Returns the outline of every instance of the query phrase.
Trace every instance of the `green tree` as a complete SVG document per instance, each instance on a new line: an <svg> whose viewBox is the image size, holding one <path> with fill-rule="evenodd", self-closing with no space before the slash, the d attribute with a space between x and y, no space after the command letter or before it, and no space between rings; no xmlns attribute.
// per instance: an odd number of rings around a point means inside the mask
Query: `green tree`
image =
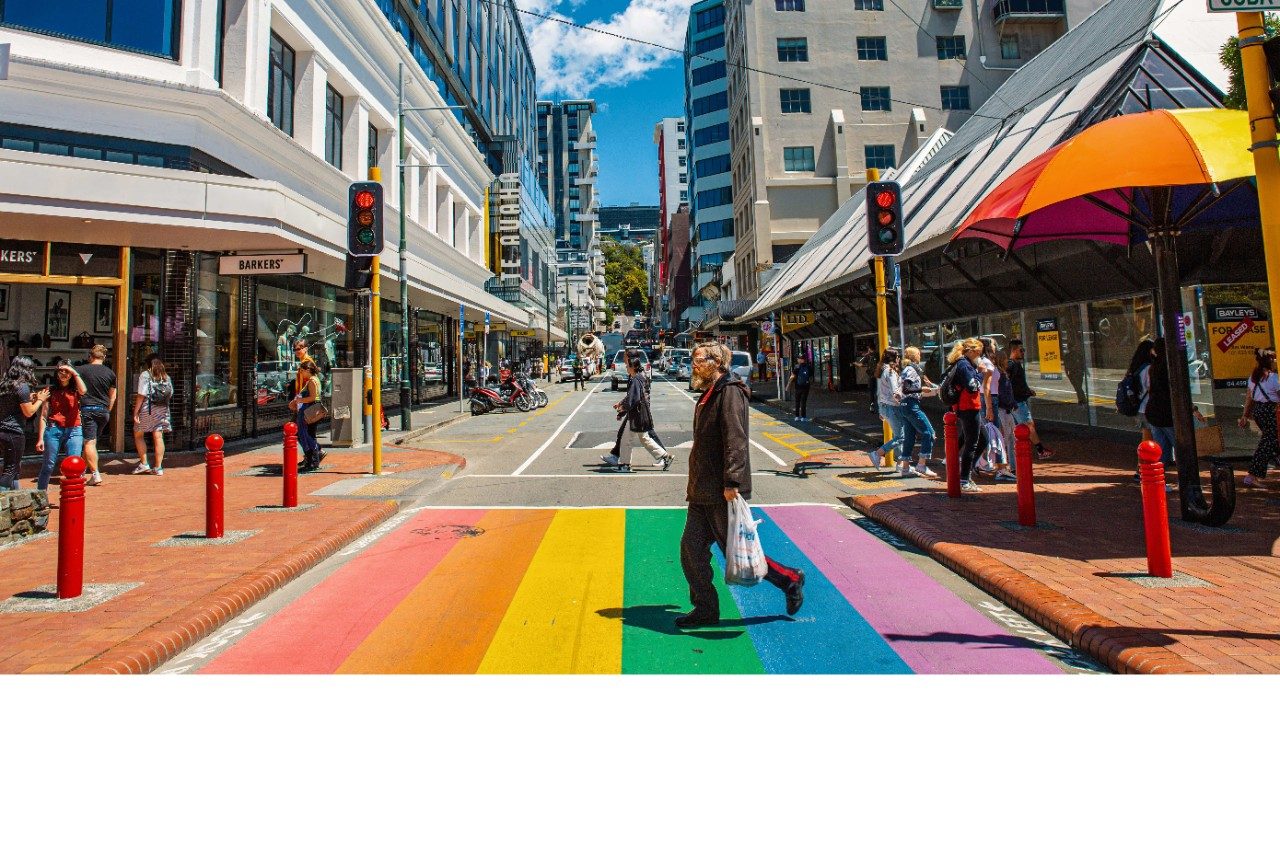
<svg viewBox="0 0 1280 853"><path fill-rule="evenodd" d="M1229 84L1224 99L1224 106L1233 109L1246 109L1246 97L1244 84L1242 63L1238 36L1230 36L1219 50L1219 62L1229 73ZM1280 16L1273 14L1266 14L1264 18L1264 26L1268 37L1280 34Z"/></svg>
<svg viewBox="0 0 1280 853"><path fill-rule="evenodd" d="M614 314L624 313L646 312L648 304L648 280L639 246L623 245L608 237L601 241L605 261L606 300L605 304L606 320L611 327Z"/></svg>

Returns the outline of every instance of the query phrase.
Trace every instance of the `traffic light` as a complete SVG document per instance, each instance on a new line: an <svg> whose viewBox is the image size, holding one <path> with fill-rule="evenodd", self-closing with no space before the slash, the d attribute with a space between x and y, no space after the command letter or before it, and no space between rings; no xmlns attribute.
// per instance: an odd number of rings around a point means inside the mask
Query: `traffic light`
<svg viewBox="0 0 1280 853"><path fill-rule="evenodd" d="M348 254L357 257L372 257L380 254L383 244L383 188L379 182L371 181L353 182L349 188L348 227Z"/></svg>
<svg viewBox="0 0 1280 853"><path fill-rule="evenodd" d="M890 181L869 182L866 189L867 199L868 242L870 254L878 256L891 256L901 254L904 248L904 234L901 204L901 189L898 183Z"/></svg>
<svg viewBox="0 0 1280 853"><path fill-rule="evenodd" d="M345 288L349 290L365 290L370 288L372 283L372 259L368 257L360 257L347 254L346 259Z"/></svg>

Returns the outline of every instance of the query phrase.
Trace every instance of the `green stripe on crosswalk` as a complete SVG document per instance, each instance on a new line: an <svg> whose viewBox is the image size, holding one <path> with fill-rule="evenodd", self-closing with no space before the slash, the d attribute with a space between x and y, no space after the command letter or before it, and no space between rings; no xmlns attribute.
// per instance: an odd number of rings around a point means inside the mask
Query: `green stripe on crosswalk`
<svg viewBox="0 0 1280 853"><path fill-rule="evenodd" d="M721 616L730 625L686 633L674 627L673 618L689 609L688 590L680 565L679 546L686 513L681 509L631 510L626 515L624 596L622 649L622 672L639 674L734 673L764 673L750 638L741 623L737 605L717 575L716 582L720 594Z"/></svg>

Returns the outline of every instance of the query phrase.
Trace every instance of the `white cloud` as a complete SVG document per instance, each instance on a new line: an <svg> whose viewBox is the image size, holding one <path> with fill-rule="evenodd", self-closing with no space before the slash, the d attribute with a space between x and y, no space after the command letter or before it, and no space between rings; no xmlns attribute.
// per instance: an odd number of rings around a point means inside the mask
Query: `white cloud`
<svg viewBox="0 0 1280 853"><path fill-rule="evenodd" d="M595 87L622 84L642 77L650 71L672 62L682 61L680 53L623 40L603 33L588 31L528 16L521 16L537 71L538 90L541 96L555 95L572 98L589 97ZM575 21L586 26L682 50L690 2L686 0L632 0L627 7L606 20ZM574 20L572 11L582 0L517 0L517 8Z"/></svg>

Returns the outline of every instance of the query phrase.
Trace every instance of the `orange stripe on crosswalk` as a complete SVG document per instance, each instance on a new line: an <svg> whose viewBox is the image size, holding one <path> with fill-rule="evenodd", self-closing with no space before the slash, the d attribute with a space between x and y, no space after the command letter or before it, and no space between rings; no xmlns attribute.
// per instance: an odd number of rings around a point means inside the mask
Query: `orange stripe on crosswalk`
<svg viewBox="0 0 1280 853"><path fill-rule="evenodd" d="M483 532L459 541L428 576L396 607L337 670L343 673L474 673L486 652L554 516L556 510L492 510L475 525Z"/></svg>

